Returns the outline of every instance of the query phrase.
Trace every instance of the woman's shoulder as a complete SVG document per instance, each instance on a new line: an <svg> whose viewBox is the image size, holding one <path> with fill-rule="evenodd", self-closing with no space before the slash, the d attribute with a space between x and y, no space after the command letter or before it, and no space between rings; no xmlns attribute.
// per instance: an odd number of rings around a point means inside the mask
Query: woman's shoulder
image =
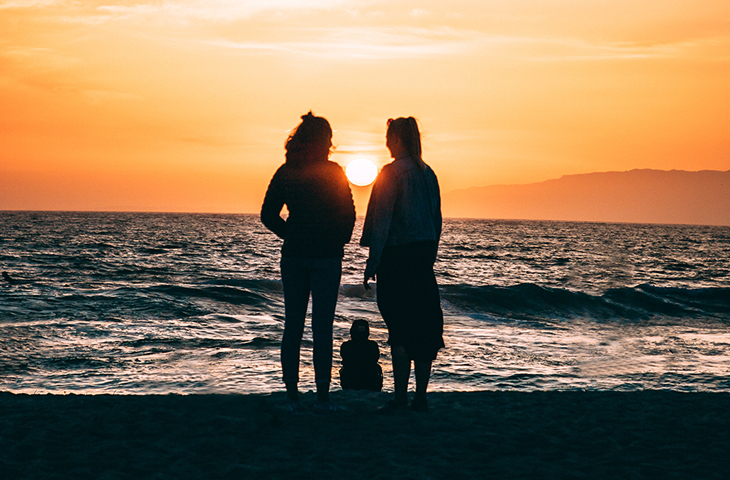
<svg viewBox="0 0 730 480"><path fill-rule="evenodd" d="M273 176L274 178L283 176L289 174L287 173L291 170L291 166L287 165L287 163L282 163L276 170Z"/></svg>
<svg viewBox="0 0 730 480"><path fill-rule="evenodd" d="M402 173L403 169L399 162L392 161L382 167L378 175L378 178L385 177L393 177L398 175Z"/></svg>
<svg viewBox="0 0 730 480"><path fill-rule="evenodd" d="M339 183L347 183L347 178L344 170L342 166L335 162L327 160L327 162L323 162L320 166L321 170L318 171L316 175L328 181L335 181Z"/></svg>
<svg viewBox="0 0 730 480"><path fill-rule="evenodd" d="M400 157L389 164L392 168L395 173L399 174L411 174L414 172L420 171L422 169L418 162L410 156L404 156Z"/></svg>
<svg viewBox="0 0 730 480"><path fill-rule="evenodd" d="M301 179L305 179L312 176L336 176L340 175L344 176L344 169L338 164L329 160L327 161L318 163L304 167L294 166L285 163L280 166L275 173L274 177L282 178Z"/></svg>
<svg viewBox="0 0 730 480"><path fill-rule="evenodd" d="M434 178L436 178L436 174L434 170L427 164L424 165L426 166L425 170L427 173L427 175L431 176Z"/></svg>
<svg viewBox="0 0 730 480"><path fill-rule="evenodd" d="M332 171L344 174L344 170L342 166L335 162L330 160L326 160L328 161L321 163L322 167Z"/></svg>
<svg viewBox="0 0 730 480"><path fill-rule="evenodd" d="M270 183L270 187L281 183L288 175L288 170L286 163L284 163L277 168L272 177Z"/></svg>

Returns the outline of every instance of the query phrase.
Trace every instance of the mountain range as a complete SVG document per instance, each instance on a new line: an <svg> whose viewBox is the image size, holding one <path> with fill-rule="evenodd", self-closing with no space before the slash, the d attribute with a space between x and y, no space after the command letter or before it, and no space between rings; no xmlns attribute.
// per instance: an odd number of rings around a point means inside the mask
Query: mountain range
<svg viewBox="0 0 730 480"><path fill-rule="evenodd" d="M695 171L637 169L623 172L607 172L571 175L536 183L520 185L495 185L450 191L442 195L442 212L445 217L469 218L552 220L642 223L717 225L730 226L730 171Z"/></svg>

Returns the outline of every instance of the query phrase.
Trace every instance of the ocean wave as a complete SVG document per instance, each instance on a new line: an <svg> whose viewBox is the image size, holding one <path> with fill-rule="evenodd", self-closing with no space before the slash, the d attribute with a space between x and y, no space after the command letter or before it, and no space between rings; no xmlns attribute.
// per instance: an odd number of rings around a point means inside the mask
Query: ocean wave
<svg viewBox="0 0 730 480"><path fill-rule="evenodd" d="M231 278L225 278L223 279L216 279L205 282L206 285L215 285L233 287L238 287L253 291L272 292L283 292L283 287L280 280L270 280L262 279L258 280Z"/></svg>
<svg viewBox="0 0 730 480"><path fill-rule="evenodd" d="M252 306L269 303L269 299L262 295L248 290L234 287L224 286L196 286L163 285L159 286L149 287L150 291L166 294L174 297L193 298L202 298L224 302L235 305L245 305Z"/></svg>
<svg viewBox="0 0 730 480"><path fill-rule="evenodd" d="M235 350L236 349L257 349L279 347L281 339L266 337L255 336L247 339L196 338L150 337L127 341L120 342L119 346L131 348L140 353L138 354L148 354L150 349L157 353L161 352L206 349L210 350L225 349Z"/></svg>
<svg viewBox="0 0 730 480"><path fill-rule="evenodd" d="M696 289L659 287L647 284L630 287L610 289L599 295L527 283L510 286L441 285L442 297L449 307L464 311L516 319L569 319L576 318L600 320L625 320L634 321L658 319L670 319L705 318L725 322L730 321L730 288L700 288Z"/></svg>

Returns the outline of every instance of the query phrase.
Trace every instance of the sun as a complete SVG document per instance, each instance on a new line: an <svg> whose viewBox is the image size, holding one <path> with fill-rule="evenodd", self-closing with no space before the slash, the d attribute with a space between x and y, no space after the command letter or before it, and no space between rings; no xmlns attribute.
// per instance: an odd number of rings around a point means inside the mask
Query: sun
<svg viewBox="0 0 730 480"><path fill-rule="evenodd" d="M378 172L377 168L373 162L367 159L362 158L351 161L346 167L346 175L351 183L357 186L366 186L371 184L377 176Z"/></svg>

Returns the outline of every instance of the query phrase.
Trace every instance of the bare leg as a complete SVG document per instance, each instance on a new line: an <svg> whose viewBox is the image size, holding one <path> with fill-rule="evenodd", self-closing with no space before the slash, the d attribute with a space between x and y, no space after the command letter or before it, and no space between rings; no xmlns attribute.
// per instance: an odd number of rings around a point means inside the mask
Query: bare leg
<svg viewBox="0 0 730 480"><path fill-rule="evenodd" d="M408 383L410 375L411 366L411 362L403 346L396 346L391 349L394 380L395 399L394 400L396 404L407 405L407 395Z"/></svg>

